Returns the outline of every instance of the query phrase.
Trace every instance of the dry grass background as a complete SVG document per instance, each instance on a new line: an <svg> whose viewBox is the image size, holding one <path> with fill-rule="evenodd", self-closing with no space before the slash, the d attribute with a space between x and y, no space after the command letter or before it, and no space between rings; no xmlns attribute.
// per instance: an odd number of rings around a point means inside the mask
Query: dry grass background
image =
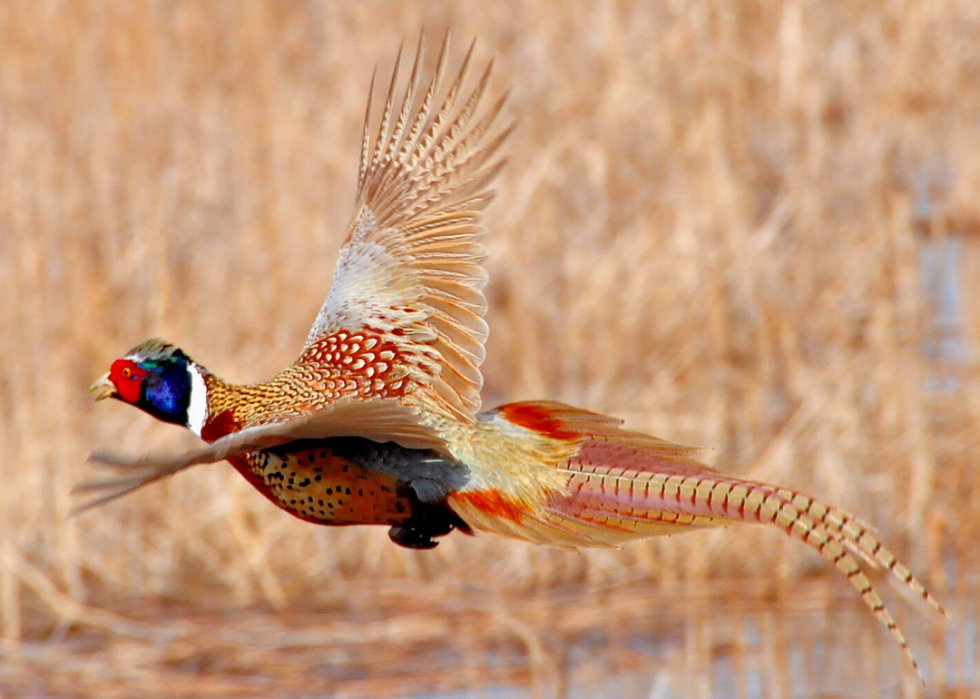
<svg viewBox="0 0 980 699"><path fill-rule="evenodd" d="M174 646L157 637L176 616L250 609L195 629L231 628L250 613L271 622L309 611L375 621L391 653L438 638L476 649L469 673L434 684L480 684L479 636L491 623L453 624L495 604L539 676L551 667L535 621L569 612L548 596L574 585L588 592L569 604L583 610L619 589L616 617L590 616L597 627L619 624L647 605L674 619L708 614L709 603L690 603L691 590L738 588L752 598L750 579L775 585L752 599L781 599L832 568L780 534L751 530L705 533L582 555L480 537L452 536L431 553L396 550L381 530L315 528L275 510L227 466L204 467L95 513L69 520L70 486L88 474L83 458L97 444L139 451L175 447L185 437L122 405L92 404L85 388L116 357L145 337L164 336L230 381L263 380L294 359L323 297L352 199L361 116L372 66L388 71L400 40L453 23L456 55L477 34L479 57L498 56L497 84L513 87L510 112L521 120L488 222L491 281L485 405L526 398L554 398L625 417L631 427L711 448L707 460L727 470L798 487L863 514L942 596L975 589L980 531L978 342L980 333L980 6L972 0L913 2L702 1L577 3L71 2L3 0L0 4L0 329L0 691L33 696L17 678L34 673L50 695L148 696L159 689ZM74 664L51 642L93 627L116 642L95 660ZM246 690L220 682L243 667L201 662L192 696ZM324 644L364 643L364 630L320 638ZM422 599L438 609L413 627ZM544 605L555 614L525 615L523 604ZM834 582L832 599L849 598L843 582ZM393 691L390 683L345 692ZM371 661L362 658L359 677L371 677ZM473 605L439 607L455 597Z"/></svg>

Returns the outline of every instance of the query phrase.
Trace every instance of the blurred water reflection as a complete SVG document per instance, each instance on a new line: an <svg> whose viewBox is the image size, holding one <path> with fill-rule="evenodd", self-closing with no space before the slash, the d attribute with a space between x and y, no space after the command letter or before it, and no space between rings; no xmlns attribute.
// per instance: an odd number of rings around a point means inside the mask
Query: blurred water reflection
<svg viewBox="0 0 980 699"><path fill-rule="evenodd" d="M673 590L642 584L603 589L570 589L501 597L490 603L480 590L364 590L363 599L314 613L243 611L209 614L180 609L133 612L143 627L117 628L110 633L88 631L3 649L0 659L0 695L13 696L303 697L393 697L451 699L527 697L657 699L748 699L838 697L977 697L978 630L975 576L966 576L970 584L958 594L945 596L953 618L945 624L891 594L891 604L921 665L928 686L923 690L897 647L842 581L804 580L783 591L764 580L720 581Z"/></svg>

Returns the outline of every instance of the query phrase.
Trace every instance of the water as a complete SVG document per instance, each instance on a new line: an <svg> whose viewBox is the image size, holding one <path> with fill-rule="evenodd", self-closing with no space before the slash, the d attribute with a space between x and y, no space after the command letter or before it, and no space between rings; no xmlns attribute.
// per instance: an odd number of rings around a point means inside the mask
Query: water
<svg viewBox="0 0 980 699"><path fill-rule="evenodd" d="M948 697L980 696L977 685L978 639L976 584L958 594L941 594L954 617L948 623L891 594L888 600L920 663L928 685L924 693L895 643L842 580L820 578L794 581L786 591L770 580L731 580L663 587L644 583L503 594L477 588L364 588L344 596L333 609L314 611L231 610L210 613L197 608L146 609L143 601L125 615L143 626L94 628L80 624L67 634L63 627L45 640L0 647L0 695L4 697L164 696L168 698L255 697L322 699L329 697L404 697L408 699L599 699L611 696L626 699L756 699ZM160 634L180 630L179 638Z"/></svg>

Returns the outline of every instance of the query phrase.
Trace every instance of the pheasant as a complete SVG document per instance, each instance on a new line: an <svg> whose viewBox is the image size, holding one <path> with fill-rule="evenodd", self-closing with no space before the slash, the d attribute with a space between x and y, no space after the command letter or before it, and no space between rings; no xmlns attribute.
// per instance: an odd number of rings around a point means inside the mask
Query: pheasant
<svg viewBox="0 0 980 699"><path fill-rule="evenodd" d="M246 385L226 383L172 344L152 339L132 349L91 386L97 400L111 397L135 406L163 421L187 427L203 441L202 446L175 456L150 455L138 458L97 451L90 460L122 472L82 484L76 490L96 494L82 509L99 505L195 465L226 460L270 501L300 519L323 525L385 524L394 543L411 548L430 548L454 529L470 534L477 530L558 547L616 547L642 538L744 523L772 524L821 553L847 578L876 618L888 629L917 673L919 669L904 636L859 563L883 569L942 615L946 611L861 519L792 489L747 480L711 469L695 460L696 450L622 428L619 420L556 402L519 402L480 412L481 371L487 334L481 215L494 196L492 183L506 162L499 152L514 125L498 126L507 94L487 104L493 61L468 88L473 43L451 83L447 81L448 33L431 76L423 82L424 36L420 41L407 86L397 99L402 50L398 54L376 132L372 130L372 102L369 95L364 122L354 208L330 289L298 359L268 382Z"/></svg>

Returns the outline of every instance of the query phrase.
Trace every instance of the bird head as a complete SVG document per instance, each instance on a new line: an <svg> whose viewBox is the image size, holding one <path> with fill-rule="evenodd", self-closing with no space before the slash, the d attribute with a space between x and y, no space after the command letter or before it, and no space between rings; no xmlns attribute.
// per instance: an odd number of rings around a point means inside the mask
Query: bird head
<svg viewBox="0 0 980 699"><path fill-rule="evenodd" d="M183 351L171 344L159 339L152 339L142 343L128 352L125 356L113 362L109 371L92 384L90 391L97 401L109 398L114 398L137 407L162 421L186 426L199 433L200 425L206 415L206 401L203 407L203 415L196 415L202 411L201 400L206 398L206 389L203 377L204 371L189 358Z"/></svg>

